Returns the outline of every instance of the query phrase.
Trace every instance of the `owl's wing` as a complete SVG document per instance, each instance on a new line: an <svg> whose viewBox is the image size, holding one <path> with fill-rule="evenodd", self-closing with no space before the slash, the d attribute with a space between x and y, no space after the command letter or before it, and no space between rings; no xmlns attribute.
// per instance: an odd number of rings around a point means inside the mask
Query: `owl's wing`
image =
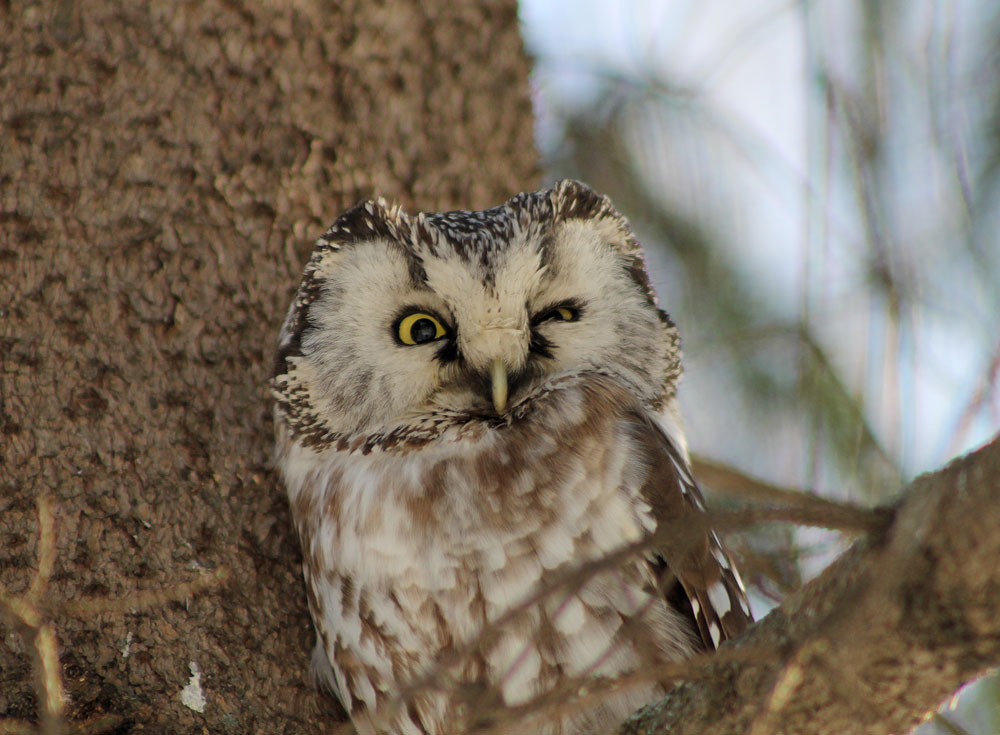
<svg viewBox="0 0 1000 735"><path fill-rule="evenodd" d="M656 548L650 562L656 567L661 580L672 574L685 593L698 631L706 648L715 649L725 640L736 637L753 621L744 587L734 564L715 532L701 524L706 510L703 498L684 456L655 420L647 415L637 417L636 436L650 470L640 493L649 504L658 527L668 524L680 533L670 533ZM675 604L684 600L671 599ZM686 519L698 522L686 523Z"/></svg>

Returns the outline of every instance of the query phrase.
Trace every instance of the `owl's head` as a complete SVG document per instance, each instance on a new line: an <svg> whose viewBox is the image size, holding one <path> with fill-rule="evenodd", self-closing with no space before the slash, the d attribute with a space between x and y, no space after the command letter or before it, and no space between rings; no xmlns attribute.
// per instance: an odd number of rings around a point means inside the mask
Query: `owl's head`
<svg viewBox="0 0 1000 735"><path fill-rule="evenodd" d="M673 397L680 370L679 341L673 323L658 309L639 247L625 218L605 198L579 182L565 180L548 190L521 194L494 209L409 216L381 200L365 202L344 213L318 242L282 329L273 385L277 401L276 419L290 438L316 450L366 437L404 439L408 427L443 427L456 421L494 420L537 396L559 376L599 374L621 382L645 405L656 410Z"/></svg>

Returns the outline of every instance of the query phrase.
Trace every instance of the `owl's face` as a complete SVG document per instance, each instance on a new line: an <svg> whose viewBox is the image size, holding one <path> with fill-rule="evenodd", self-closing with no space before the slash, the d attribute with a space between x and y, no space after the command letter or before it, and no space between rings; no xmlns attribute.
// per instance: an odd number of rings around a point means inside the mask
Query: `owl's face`
<svg viewBox="0 0 1000 735"><path fill-rule="evenodd" d="M625 220L601 197L577 182L563 182L554 189L518 197L493 210L409 216L380 202L369 202L345 213L319 243L284 327L275 383L279 411L295 437L319 447L341 438L397 432L436 415L453 420L493 419L532 398L550 377L598 370L623 382L651 407L670 397L679 372L676 331L655 305L640 253Z"/></svg>

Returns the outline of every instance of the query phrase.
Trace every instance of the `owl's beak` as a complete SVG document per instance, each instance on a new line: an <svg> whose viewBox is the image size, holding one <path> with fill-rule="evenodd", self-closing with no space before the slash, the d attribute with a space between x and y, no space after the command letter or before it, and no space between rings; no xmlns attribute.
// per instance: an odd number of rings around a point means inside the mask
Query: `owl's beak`
<svg viewBox="0 0 1000 735"><path fill-rule="evenodd" d="M501 413L506 407L508 395L508 390L507 369L502 360L498 359L493 359L490 364L490 372L492 392L492 402L497 413Z"/></svg>

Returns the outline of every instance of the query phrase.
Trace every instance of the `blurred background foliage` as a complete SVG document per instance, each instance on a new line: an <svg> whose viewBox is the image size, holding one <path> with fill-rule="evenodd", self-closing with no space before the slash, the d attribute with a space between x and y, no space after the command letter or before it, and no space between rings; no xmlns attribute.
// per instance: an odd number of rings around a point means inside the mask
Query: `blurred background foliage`
<svg viewBox="0 0 1000 735"><path fill-rule="evenodd" d="M520 0L524 43L535 60L536 138L549 178L576 177L607 194L630 219L644 246L662 304L682 329L687 373L680 393L692 452L768 481L863 504L889 502L902 484L985 442L1000 429L1000 6L991 0L831 0L822 1L632 0L623 2ZM816 574L849 543L834 533L774 526L750 531L732 543L743 550L758 617L800 581ZM918 730L920 735L1000 733L1000 675L971 686Z"/></svg>

